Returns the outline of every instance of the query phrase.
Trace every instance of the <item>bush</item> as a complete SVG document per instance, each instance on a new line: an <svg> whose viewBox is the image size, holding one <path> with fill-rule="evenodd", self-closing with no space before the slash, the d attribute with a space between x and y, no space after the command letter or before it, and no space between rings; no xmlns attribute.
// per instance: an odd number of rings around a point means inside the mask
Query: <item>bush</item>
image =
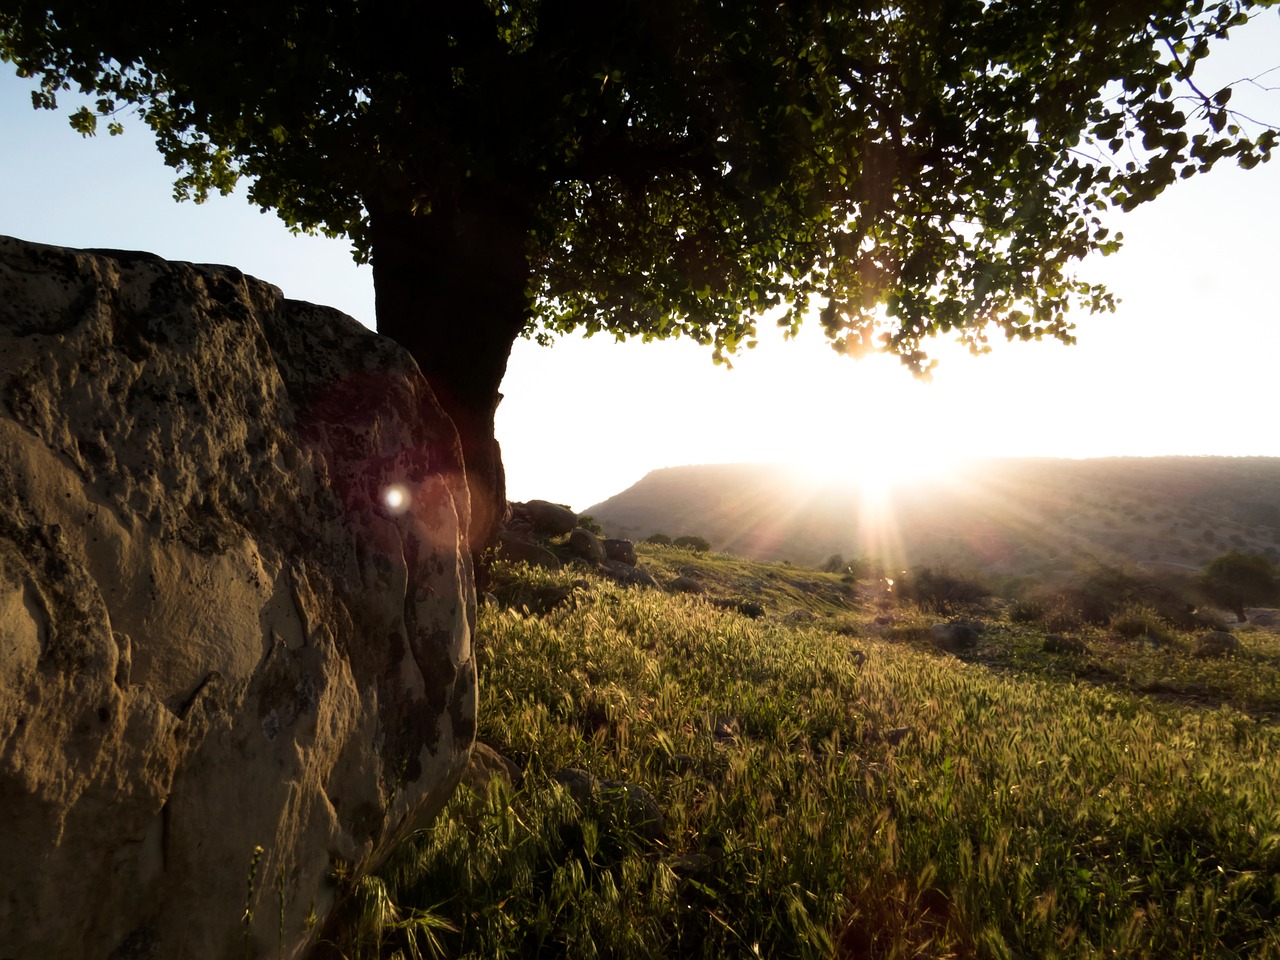
<svg viewBox="0 0 1280 960"><path fill-rule="evenodd" d="M1130 641L1144 637L1161 643L1168 642L1172 637L1158 612L1153 608L1143 605L1132 605L1118 612L1111 621L1111 628L1119 636Z"/></svg>
<svg viewBox="0 0 1280 960"><path fill-rule="evenodd" d="M649 544L663 546L671 546L673 542L672 538L667 534L658 532L646 537L643 542Z"/></svg>
<svg viewBox="0 0 1280 960"><path fill-rule="evenodd" d="M708 552L711 548L711 544L704 538L697 536L684 535L675 539L673 545L677 547L693 550L695 552Z"/></svg>
<svg viewBox="0 0 1280 960"><path fill-rule="evenodd" d="M1234 612L1241 623L1245 620L1244 608L1249 605L1269 603L1280 600L1280 578L1275 567L1266 557L1233 550L1207 563L1200 581L1200 588L1210 601L1228 608Z"/></svg>
<svg viewBox="0 0 1280 960"><path fill-rule="evenodd" d="M948 615L975 605L991 595L991 591L982 583L975 578L957 574L943 568L920 567L909 572L898 585L899 596L939 615Z"/></svg>
<svg viewBox="0 0 1280 960"><path fill-rule="evenodd" d="M578 517L578 528L586 530L598 536L603 536L603 530L600 524L594 518L589 515L582 515Z"/></svg>
<svg viewBox="0 0 1280 960"><path fill-rule="evenodd" d="M1074 616L1079 622L1106 626L1124 611L1138 607L1145 609L1164 623L1187 629L1198 625L1191 582L1186 577L1174 574L1147 575L1100 564L1060 593L1055 605L1060 616Z"/></svg>
<svg viewBox="0 0 1280 960"><path fill-rule="evenodd" d="M1008 617L1011 622L1018 623L1033 623L1041 621L1045 618L1048 610L1044 602L1038 599L1014 599L1008 606Z"/></svg>

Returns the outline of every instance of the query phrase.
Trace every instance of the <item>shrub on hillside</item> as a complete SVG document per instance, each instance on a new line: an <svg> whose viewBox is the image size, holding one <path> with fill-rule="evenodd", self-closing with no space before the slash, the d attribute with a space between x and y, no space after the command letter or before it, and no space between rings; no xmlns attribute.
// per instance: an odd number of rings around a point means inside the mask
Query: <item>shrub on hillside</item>
<svg viewBox="0 0 1280 960"><path fill-rule="evenodd" d="M1134 576L1116 567L1099 564L1062 591L1060 595L1061 605L1074 611L1083 622L1098 625L1106 625L1120 609L1133 601L1139 589L1139 583Z"/></svg>
<svg viewBox="0 0 1280 960"><path fill-rule="evenodd" d="M591 515L582 515L578 517L578 528L587 530L599 537L603 535L603 530L600 524Z"/></svg>
<svg viewBox="0 0 1280 960"><path fill-rule="evenodd" d="M1035 598L1022 598L1011 601L1007 609L1008 618L1013 623L1034 623L1042 621L1048 612L1045 601Z"/></svg>
<svg viewBox="0 0 1280 960"><path fill-rule="evenodd" d="M663 546L671 546L673 542L672 538L668 535L664 533L658 532L646 537L643 542L647 544Z"/></svg>
<svg viewBox="0 0 1280 960"><path fill-rule="evenodd" d="M711 548L711 544L704 538L697 536L684 535L675 539L673 545L677 547L693 550L695 552L708 552Z"/></svg>
<svg viewBox="0 0 1280 960"><path fill-rule="evenodd" d="M940 615L948 615L973 606L991 595L991 591L976 578L955 573L944 568L926 567L914 568L900 580L896 587L901 598L913 602L920 607Z"/></svg>
<svg viewBox="0 0 1280 960"><path fill-rule="evenodd" d="M1059 592L1048 605L1047 618L1062 621L1056 629L1068 629L1084 624L1103 626L1110 624L1125 611L1141 607L1166 625L1187 629L1203 625L1203 619L1196 614L1194 585L1187 577L1179 574L1148 574L1102 564L1098 564Z"/></svg>
<svg viewBox="0 0 1280 960"><path fill-rule="evenodd" d="M819 568L823 572L844 574L856 580L879 576L883 574L875 573L876 565L865 556L846 558L842 554L836 553L827 558Z"/></svg>
<svg viewBox="0 0 1280 960"><path fill-rule="evenodd" d="M1267 557L1233 550L1212 560L1205 567L1199 584L1202 592L1210 601L1230 609L1242 623L1245 619L1244 608L1249 605L1270 603L1280 601L1280 573Z"/></svg>
<svg viewBox="0 0 1280 960"><path fill-rule="evenodd" d="M1144 638L1161 643L1169 642L1173 638L1159 613L1151 607L1139 604L1133 604L1117 612L1110 622L1111 629L1123 639L1132 640Z"/></svg>

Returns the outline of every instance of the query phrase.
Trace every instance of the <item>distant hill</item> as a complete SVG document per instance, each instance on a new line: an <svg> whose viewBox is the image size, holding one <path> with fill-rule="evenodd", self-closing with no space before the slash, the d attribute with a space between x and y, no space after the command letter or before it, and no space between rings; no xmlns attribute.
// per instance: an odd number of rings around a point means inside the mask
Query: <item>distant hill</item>
<svg viewBox="0 0 1280 960"><path fill-rule="evenodd" d="M657 532L703 536L717 549L752 558L814 564L833 554L882 560L890 570L922 563L939 563L1003 574L1046 574L1073 569L1084 557L1106 562L1131 561L1150 566L1192 569L1233 547L1280 559L1280 458L1164 457L1090 459L1004 459L971 462L939 478L898 487L885 501L871 502L855 484L811 483L782 466L753 464L688 466L655 470L627 490L585 510L611 535L640 539Z"/></svg>

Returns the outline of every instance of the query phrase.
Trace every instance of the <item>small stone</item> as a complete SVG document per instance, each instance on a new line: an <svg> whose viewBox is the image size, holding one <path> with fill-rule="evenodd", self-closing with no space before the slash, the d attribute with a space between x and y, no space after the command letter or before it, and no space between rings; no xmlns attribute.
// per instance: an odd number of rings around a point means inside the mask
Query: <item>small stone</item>
<svg viewBox="0 0 1280 960"><path fill-rule="evenodd" d="M692 877L702 877L708 875L714 862L711 857L700 853L678 854L667 859L666 864L676 876L685 879Z"/></svg>
<svg viewBox="0 0 1280 960"><path fill-rule="evenodd" d="M674 593L686 593L698 595L705 595L707 591L705 587L699 582L691 577L682 575L671 581L668 585L668 591Z"/></svg>
<svg viewBox="0 0 1280 960"><path fill-rule="evenodd" d="M952 623L938 623L931 626L930 631L931 640L938 649L951 653L955 653L973 648L977 642L979 634L977 629L972 624L965 622L956 622Z"/></svg>
<svg viewBox="0 0 1280 960"><path fill-rule="evenodd" d="M717 718L712 736L717 743L728 743L735 742L740 736L740 723L737 717L723 717Z"/></svg>
<svg viewBox="0 0 1280 960"><path fill-rule="evenodd" d="M521 776L521 770L517 765L485 744L476 742L473 746L469 760L461 779L461 783L478 795L484 796L492 779L499 778L509 785L517 784Z"/></svg>
<svg viewBox="0 0 1280 960"><path fill-rule="evenodd" d="M1240 640L1234 634L1224 631L1211 631L1201 636L1198 641L1194 656L1201 658L1218 658L1237 654L1243 651Z"/></svg>
<svg viewBox="0 0 1280 960"><path fill-rule="evenodd" d="M1082 639L1051 634L1046 636L1042 648L1044 652L1063 654L1088 654L1088 647Z"/></svg>
<svg viewBox="0 0 1280 960"><path fill-rule="evenodd" d="M555 774L553 779L560 784L579 805L585 807L598 803L618 821L644 839L650 841L660 840L665 833L665 820L656 799L641 786L614 780L601 780L587 771L577 768L563 768Z"/></svg>

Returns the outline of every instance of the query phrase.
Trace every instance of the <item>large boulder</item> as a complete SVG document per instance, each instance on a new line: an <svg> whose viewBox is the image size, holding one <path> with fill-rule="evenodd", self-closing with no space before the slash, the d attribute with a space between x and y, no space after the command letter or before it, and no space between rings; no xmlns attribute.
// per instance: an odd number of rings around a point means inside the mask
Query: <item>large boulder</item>
<svg viewBox="0 0 1280 960"><path fill-rule="evenodd" d="M605 554L609 559L617 561L633 567L637 565L638 559L633 542L625 539L610 538L602 541L602 546Z"/></svg>
<svg viewBox="0 0 1280 960"><path fill-rule="evenodd" d="M512 506L529 518L535 532L544 536L555 537L570 533L578 526L578 518L569 508L543 500L534 499L522 504Z"/></svg>
<svg viewBox="0 0 1280 960"><path fill-rule="evenodd" d="M165 262L149 255L81 252L0 238L0 897L0 958L298 958L316 937L343 887L332 878L357 879L442 806L465 768L475 729L474 586L463 536L469 506L455 432L408 354L335 310L284 300L277 289L227 268Z"/></svg>

